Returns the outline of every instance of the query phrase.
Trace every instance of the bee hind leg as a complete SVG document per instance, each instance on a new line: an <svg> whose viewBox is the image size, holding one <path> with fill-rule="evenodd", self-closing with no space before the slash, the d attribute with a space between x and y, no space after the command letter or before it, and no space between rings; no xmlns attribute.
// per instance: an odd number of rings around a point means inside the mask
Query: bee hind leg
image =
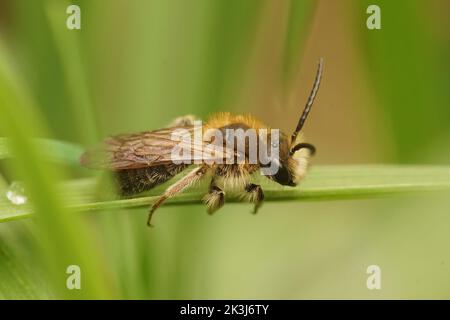
<svg viewBox="0 0 450 320"><path fill-rule="evenodd" d="M212 182L209 189L209 193L208 193L204 196L202 200L206 205L208 214L212 214L223 206L225 201L225 193L221 188L217 186Z"/></svg>
<svg viewBox="0 0 450 320"><path fill-rule="evenodd" d="M261 206L263 202L264 198L264 194L262 189L260 185L252 184L254 183L250 183L245 186L246 195L250 202L254 203L254 208L252 212L254 214L256 214L258 210Z"/></svg>
<svg viewBox="0 0 450 320"><path fill-rule="evenodd" d="M206 168L202 167L197 167L190 172L185 176L169 187L166 190L157 200L152 206L149 213L147 221L147 225L150 227L152 226L151 222L154 212L168 199L182 192L193 184L197 182L204 176L206 172Z"/></svg>

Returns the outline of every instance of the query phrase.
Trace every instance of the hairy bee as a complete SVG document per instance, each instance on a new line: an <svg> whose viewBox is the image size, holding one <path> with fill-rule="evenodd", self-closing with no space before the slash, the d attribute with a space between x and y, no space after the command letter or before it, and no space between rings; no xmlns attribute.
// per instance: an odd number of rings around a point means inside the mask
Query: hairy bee
<svg viewBox="0 0 450 320"><path fill-rule="evenodd" d="M244 140L244 150L237 153L235 141L229 147L227 135L229 130L253 130L258 133L268 129L266 125L248 115L233 115L229 113L221 113L214 115L201 129L213 129L225 135L225 142L203 137L188 144L195 152L180 157L172 151L188 135L195 134L195 120L192 115L179 118L166 128L134 134L127 134L109 137L99 146L84 153L81 158L81 164L90 168L113 170L116 174L120 193L125 196L141 193L167 181L189 167L194 166L185 176L170 186L151 207L147 222L150 227L153 213L166 200L183 191L205 177L211 177L208 193L202 198L210 215L224 205L225 191L229 187L241 189L245 198L254 204L254 213L256 213L265 197L261 186L250 182L251 176L259 170L275 165L276 169L266 177L282 185L296 186L306 173L310 158L315 152L315 147L311 144L304 142L299 134L309 114L320 85L323 69L323 60L320 58L313 87L305 107L296 127L291 137L281 133L275 143L269 134L266 139L257 139L257 150L269 144L277 148L277 156L257 157L255 162L249 161L251 144L248 140ZM218 152L210 153L199 158L193 155L198 151L212 146L221 147ZM183 132L174 140L174 132ZM234 160L240 155L243 161L227 161Z"/></svg>

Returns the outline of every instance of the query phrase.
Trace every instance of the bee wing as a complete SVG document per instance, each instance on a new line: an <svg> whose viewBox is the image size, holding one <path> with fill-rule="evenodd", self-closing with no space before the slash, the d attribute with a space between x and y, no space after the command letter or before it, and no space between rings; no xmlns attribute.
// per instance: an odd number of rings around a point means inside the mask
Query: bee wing
<svg viewBox="0 0 450 320"><path fill-rule="evenodd" d="M80 161L82 165L92 168L118 170L133 169L177 163L191 164L195 161L216 161L220 159L225 161L228 158L234 156L234 151L229 149L224 148L220 151L216 149L210 150L211 146L200 139L195 139L195 129L192 125L187 127L174 127L133 134L120 135L107 138L104 142L95 148L89 150L83 154ZM189 146L192 154L181 154L172 151L177 147Z"/></svg>

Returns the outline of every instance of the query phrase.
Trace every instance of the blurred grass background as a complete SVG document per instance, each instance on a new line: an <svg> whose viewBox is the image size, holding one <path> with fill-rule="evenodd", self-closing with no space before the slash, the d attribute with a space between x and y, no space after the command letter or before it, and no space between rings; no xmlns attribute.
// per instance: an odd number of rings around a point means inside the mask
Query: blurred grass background
<svg viewBox="0 0 450 320"><path fill-rule="evenodd" d="M448 298L450 271L448 203L429 197L402 199L301 203L266 203L258 216L249 215L250 205L236 204L226 206L214 217L207 216L202 206L163 208L157 215L157 228L150 230L145 225L146 209L138 209L78 215L67 212L55 189L56 180L97 174L75 166L49 166L29 141L31 137L50 137L87 146L109 134L140 131L161 127L177 116L192 113L204 118L214 111L250 112L276 128L291 131L309 92L318 57L325 58L325 75L317 103L306 127L307 138L319 148L314 164L383 163L450 164L449 60L450 34L445 13L450 9L448 1L350 1L250 0L208 1L55 1L1 0L0 7L0 135L9 137L18 160L1 161L0 192L4 193L11 180L23 180L38 214L36 221L17 221L0 225L0 298L290 298ZM82 291L65 290L65 266L76 263L82 267ZM370 263L381 266L384 286L381 291L367 291L365 270ZM382 29L373 31L366 29L366 8L370 3L381 6ZM82 30L66 30L67 5L78 4L81 8Z"/></svg>

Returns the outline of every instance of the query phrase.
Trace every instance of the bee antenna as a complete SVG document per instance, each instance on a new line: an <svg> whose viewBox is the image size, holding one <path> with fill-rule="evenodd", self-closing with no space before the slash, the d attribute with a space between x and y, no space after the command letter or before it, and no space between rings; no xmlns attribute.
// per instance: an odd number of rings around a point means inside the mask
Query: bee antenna
<svg viewBox="0 0 450 320"><path fill-rule="evenodd" d="M299 143L292 148L290 152L290 156L294 155L293 154L301 149L305 149L304 148L309 150L311 155L313 156L316 152L316 150L315 146L309 143Z"/></svg>
<svg viewBox="0 0 450 320"><path fill-rule="evenodd" d="M323 70L323 58L320 58L318 64L317 73L316 71L316 76L311 93L310 94L305 107L301 116L299 120L296 128L292 135L291 140L293 143L296 139L298 134L301 130L311 110L313 103L318 91L320 84L322 76Z"/></svg>

